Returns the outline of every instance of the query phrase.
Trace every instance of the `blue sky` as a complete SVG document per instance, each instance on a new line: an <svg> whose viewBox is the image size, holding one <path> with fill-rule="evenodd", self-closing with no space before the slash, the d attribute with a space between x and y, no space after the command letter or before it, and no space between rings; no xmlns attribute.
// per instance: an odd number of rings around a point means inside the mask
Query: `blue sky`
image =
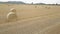
<svg viewBox="0 0 60 34"><path fill-rule="evenodd" d="M32 3L30 2L37 3L42 3L53 4L53 3L56 4L56 3L60 4L60 0L0 0L1 1L5 2L8 1L22 1L28 3Z"/></svg>

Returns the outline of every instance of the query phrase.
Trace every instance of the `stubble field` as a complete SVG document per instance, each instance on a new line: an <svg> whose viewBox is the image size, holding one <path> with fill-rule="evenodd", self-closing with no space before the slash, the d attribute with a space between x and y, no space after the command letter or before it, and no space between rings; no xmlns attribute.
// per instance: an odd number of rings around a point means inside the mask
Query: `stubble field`
<svg viewBox="0 0 60 34"><path fill-rule="evenodd" d="M59 14L60 16L60 6L56 6L50 5L52 6L46 5L29 5L17 4L0 4L0 23L6 23L6 17L11 8L15 8L16 10L17 15L19 20L21 20L31 18L39 17L43 17L44 15L44 17L48 16L48 18L56 18L60 17Z"/></svg>

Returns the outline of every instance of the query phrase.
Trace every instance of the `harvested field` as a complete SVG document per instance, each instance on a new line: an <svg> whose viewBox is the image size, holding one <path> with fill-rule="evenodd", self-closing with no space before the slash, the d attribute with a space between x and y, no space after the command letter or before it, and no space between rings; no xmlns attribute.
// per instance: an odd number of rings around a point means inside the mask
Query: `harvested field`
<svg viewBox="0 0 60 34"><path fill-rule="evenodd" d="M0 4L0 34L60 34L60 6L56 6L54 5L55 6L51 5L30 5L16 4L11 5L13 4ZM18 19L17 21L9 22L6 21L6 16L11 8L15 8L16 10L17 15Z"/></svg>
<svg viewBox="0 0 60 34"><path fill-rule="evenodd" d="M6 4L0 4L0 23L4 23L3 22L5 23L6 17L8 13L11 8L15 8L17 11L16 12L19 20L24 19L32 18L37 17L41 16L39 17L41 17L45 15L49 15L47 16L52 15L55 17L53 14L54 13L55 14L56 13L60 13L60 6L55 6L43 5L21 5L13 4L15 5L9 4L10 5ZM38 7L35 7L36 6ZM56 14L56 16L57 16L57 15Z"/></svg>

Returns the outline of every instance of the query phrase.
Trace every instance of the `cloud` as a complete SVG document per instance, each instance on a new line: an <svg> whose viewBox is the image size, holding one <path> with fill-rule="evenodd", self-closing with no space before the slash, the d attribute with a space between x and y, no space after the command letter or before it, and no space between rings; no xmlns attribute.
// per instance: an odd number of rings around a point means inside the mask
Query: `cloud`
<svg viewBox="0 0 60 34"><path fill-rule="evenodd" d="M48 3L46 4L52 3L50 4L55 3L60 3L60 0L0 0L1 1L5 1L3 2L10 1L22 1L28 3L34 2L35 3Z"/></svg>

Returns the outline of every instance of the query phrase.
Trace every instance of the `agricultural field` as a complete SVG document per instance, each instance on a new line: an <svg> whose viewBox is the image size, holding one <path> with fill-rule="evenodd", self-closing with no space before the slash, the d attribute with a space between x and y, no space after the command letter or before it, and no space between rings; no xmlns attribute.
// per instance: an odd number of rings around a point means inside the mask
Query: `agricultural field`
<svg viewBox="0 0 60 34"><path fill-rule="evenodd" d="M6 17L11 8L15 8L16 10L17 15L19 20L31 18L38 17L46 16L44 17L48 16L53 18L56 17L60 17L60 16L57 15L60 15L59 12L60 14L60 6L54 6L50 5L52 6L46 5L29 5L17 4L0 4L0 23L5 23L6 19Z"/></svg>
<svg viewBox="0 0 60 34"><path fill-rule="evenodd" d="M0 34L60 34L60 6L54 5L31 5L17 4L0 4ZM16 12L18 20L13 22L9 22L5 21L7 20L7 15L9 12L11 8L15 8L16 10Z"/></svg>

